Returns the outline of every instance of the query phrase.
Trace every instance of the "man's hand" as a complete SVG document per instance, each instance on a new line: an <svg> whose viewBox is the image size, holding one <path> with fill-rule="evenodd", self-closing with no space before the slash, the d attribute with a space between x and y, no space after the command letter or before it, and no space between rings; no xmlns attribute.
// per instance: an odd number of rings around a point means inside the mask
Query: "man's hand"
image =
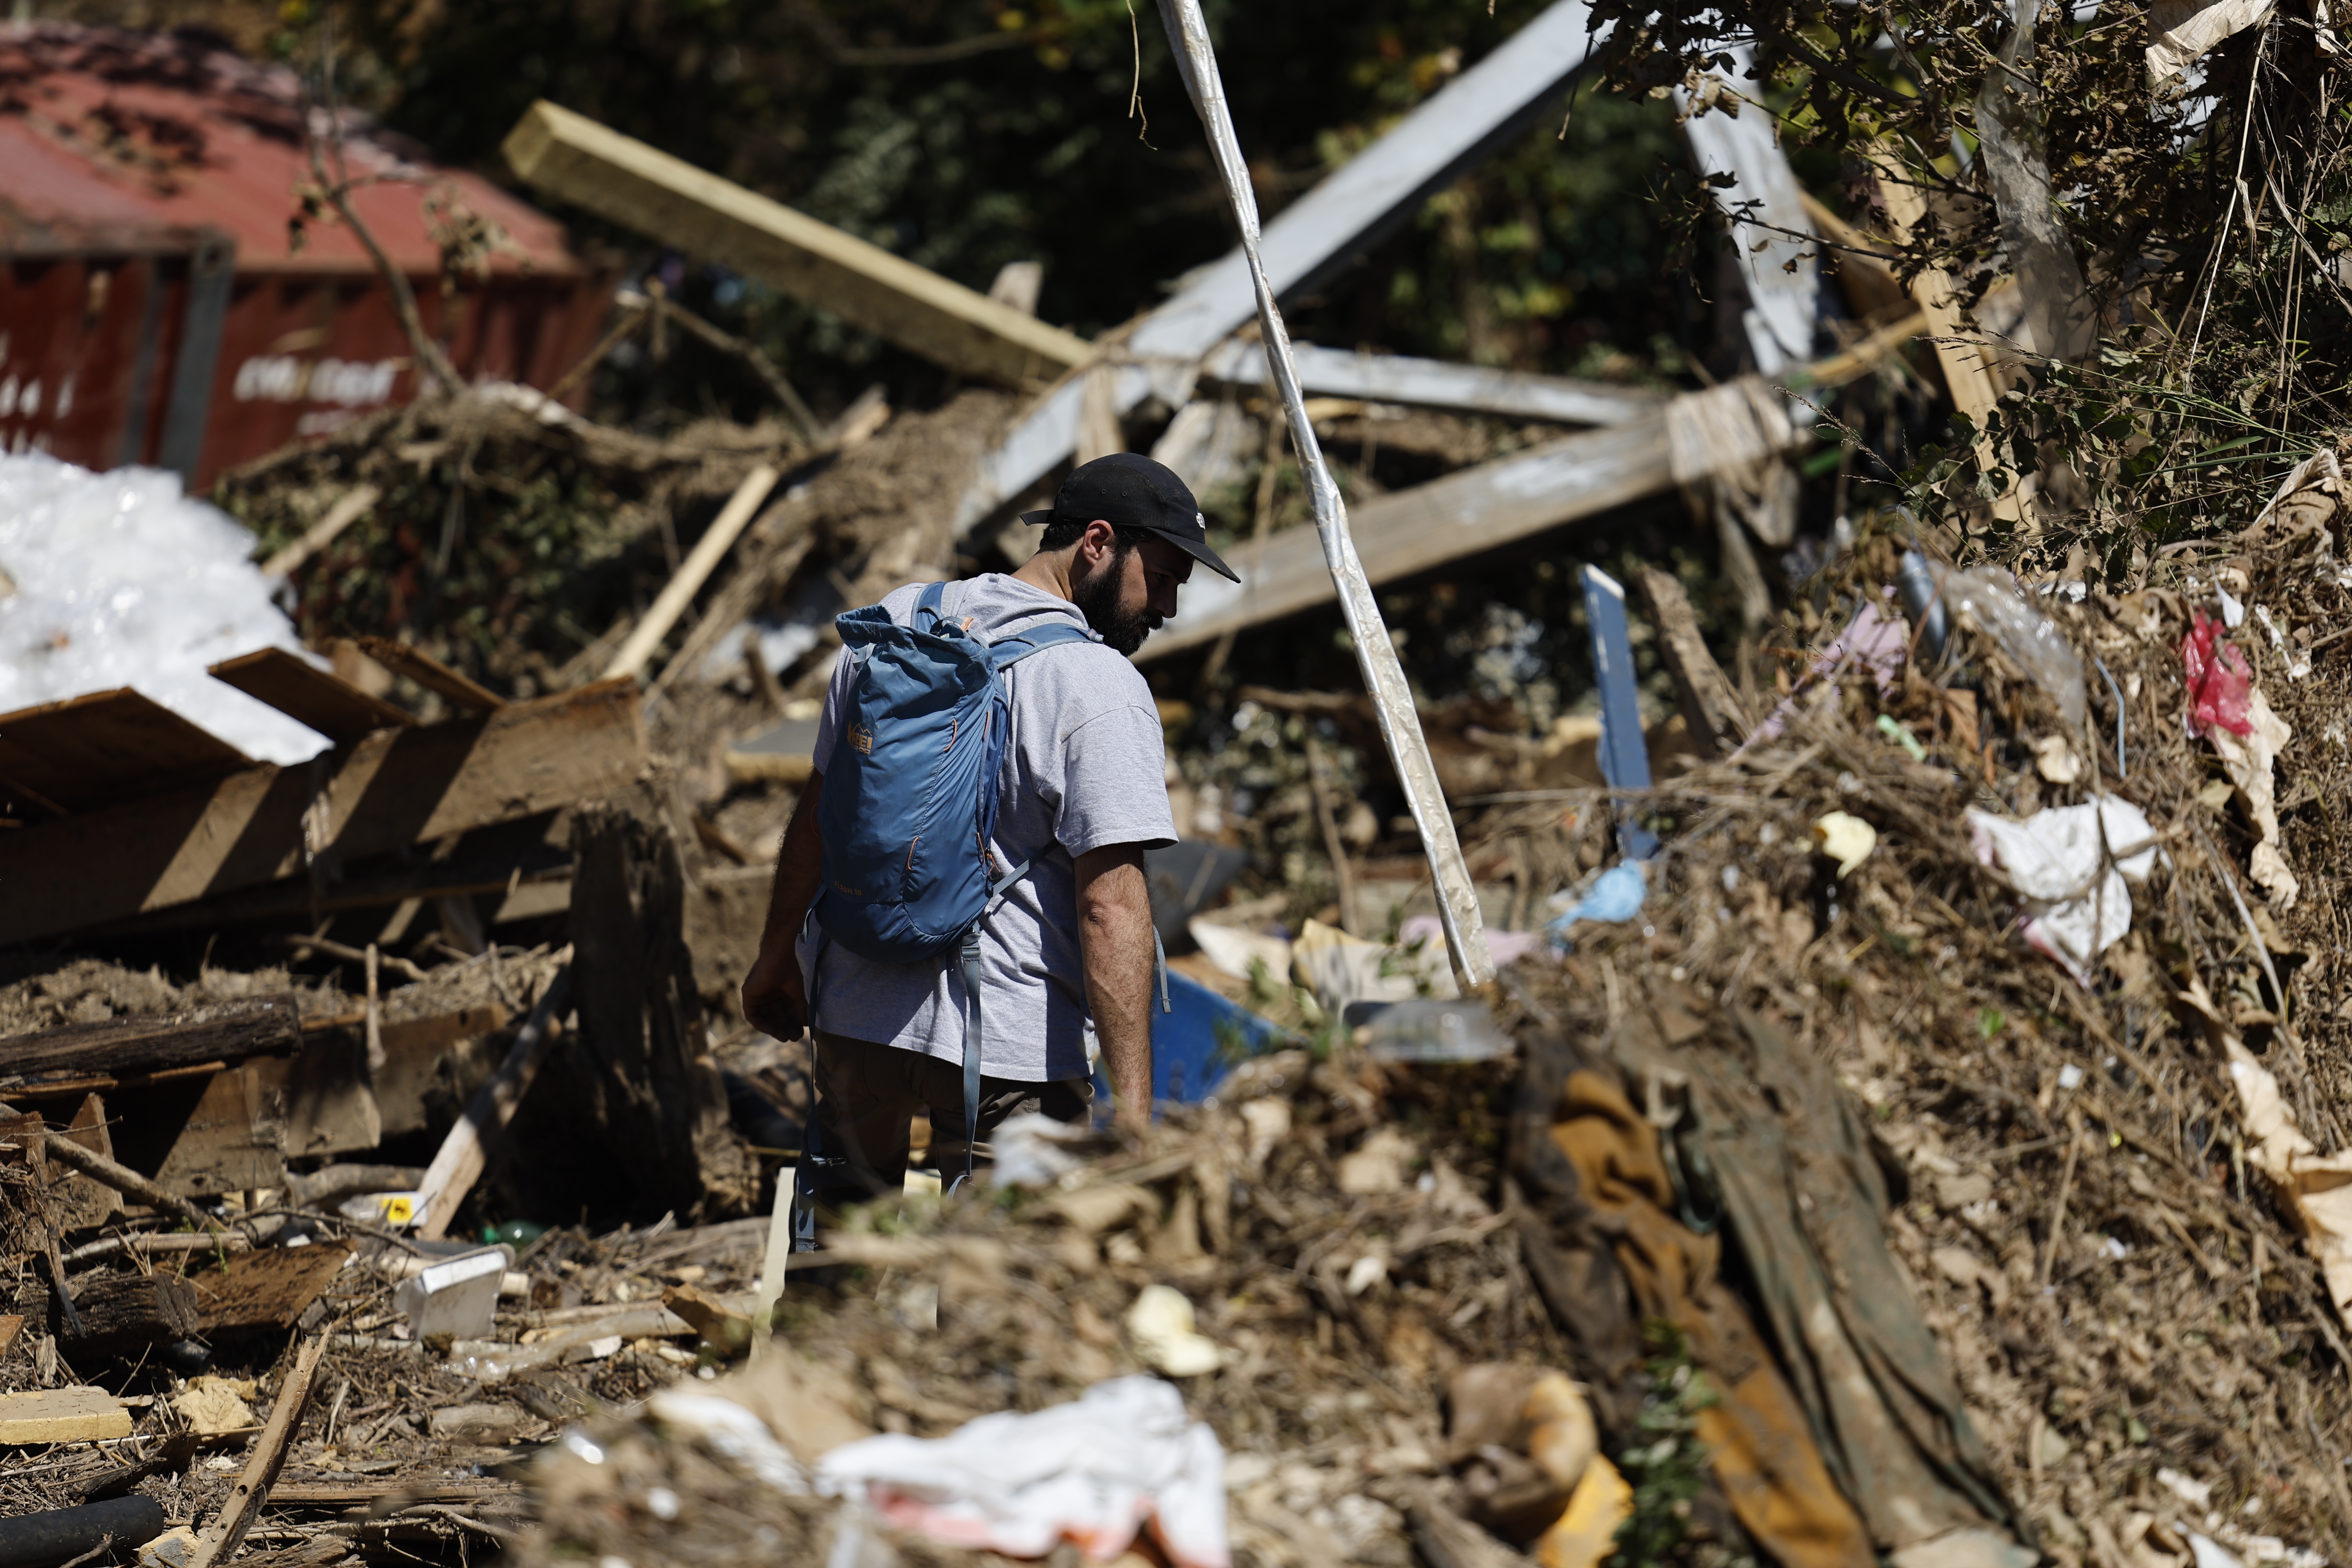
<svg viewBox="0 0 2352 1568"><path fill-rule="evenodd" d="M822 876L822 848L816 824L824 780L822 773L811 773L782 840L770 906L757 957L740 987L745 1016L755 1027L778 1039L794 1039L809 1023L809 1003L795 946Z"/></svg>
<svg viewBox="0 0 2352 1568"><path fill-rule="evenodd" d="M1140 845L1107 846L1077 857L1075 862L1081 943L1089 1006L1114 1093L1117 1125L1134 1133L1149 1126L1152 1101L1152 1062L1150 1026L1155 947L1142 849Z"/></svg>
<svg viewBox="0 0 2352 1568"><path fill-rule="evenodd" d="M808 1024L808 1007L803 977L794 947L797 929L778 942L763 942L760 953L741 984L741 1000L746 1019L764 1033L779 1040L794 1039Z"/></svg>

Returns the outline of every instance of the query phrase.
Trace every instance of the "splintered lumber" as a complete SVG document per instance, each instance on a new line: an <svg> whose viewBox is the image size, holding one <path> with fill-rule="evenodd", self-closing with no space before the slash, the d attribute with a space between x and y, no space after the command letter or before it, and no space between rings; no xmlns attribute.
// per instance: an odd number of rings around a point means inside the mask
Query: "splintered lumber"
<svg viewBox="0 0 2352 1568"><path fill-rule="evenodd" d="M1682 583L1669 573L1645 566L1636 577L1651 618L1660 656L1674 681L1688 732L1703 756L1727 755L1743 742L1750 725L1737 694L1708 650Z"/></svg>
<svg viewBox="0 0 2352 1568"><path fill-rule="evenodd" d="M1656 411L1665 399L1660 394L1635 387L1399 355L1373 354L1297 343L1293 349L1302 389L1310 395L1354 398L1577 425L1606 426L1622 424ZM1267 378L1263 351L1257 342L1236 339L1218 347L1202 365L1204 380L1235 385L1262 386Z"/></svg>
<svg viewBox="0 0 2352 1568"><path fill-rule="evenodd" d="M1265 230L1258 252L1277 300L1311 290L1411 217L1425 200L1543 118L1587 61L1592 43L1584 0L1559 0L1282 212ZM1257 312L1250 261L1235 248L1135 326L1111 382L1112 402L1121 414L1157 391L1172 405L1183 401L1182 375ZM1086 377L1066 381L1037 404L984 459L958 509L957 528L968 529L1034 488L1075 451ZM1169 367L1179 372L1179 385L1163 384Z"/></svg>
<svg viewBox="0 0 2352 1568"><path fill-rule="evenodd" d="M1375 499L1353 510L1349 521L1356 552L1371 584L1383 584L1665 490L1675 484L1664 415L1661 411L1625 426L1582 432L1452 474L1431 483ZM1225 552L1242 583L1199 572L1181 591L1180 614L1147 640L1136 658L1140 663L1213 642L1224 634L1331 602L1337 594L1321 542L1314 531L1297 528Z"/></svg>
<svg viewBox="0 0 2352 1568"><path fill-rule="evenodd" d="M352 639L362 652L393 671L437 694L459 709L480 714L492 713L506 706L505 700L414 647L380 637L364 637Z"/></svg>
<svg viewBox="0 0 2352 1568"><path fill-rule="evenodd" d="M1213 45L1197 0L1161 0L1161 16L1226 189L1253 287L1266 363L1287 414L1292 444L1307 479L1319 543L1351 634L1360 671L1375 706L1380 729L1428 857L1452 963L1465 988L1487 983L1495 976L1477 898L1418 717L1415 702L1352 539L1343 500L1322 456L1291 356L1287 332L1261 254L1259 217L1254 185L1232 122Z"/></svg>
<svg viewBox="0 0 2352 1568"><path fill-rule="evenodd" d="M101 1388L78 1386L0 1395L0 1446L22 1446L128 1437L132 1428L130 1415L118 1399Z"/></svg>
<svg viewBox="0 0 2352 1568"><path fill-rule="evenodd" d="M283 648L268 647L208 667L208 674L286 714L340 744L352 742L378 730L417 724L416 717Z"/></svg>
<svg viewBox="0 0 2352 1568"><path fill-rule="evenodd" d="M245 1469L190 1559L188 1568L206 1568L234 1553L263 1506L287 1457L291 1439L311 1392L319 1363L326 1342L322 1335L311 1335L302 1342Z"/></svg>
<svg viewBox="0 0 2352 1568"><path fill-rule="evenodd" d="M59 1073L91 1076L144 1073L197 1063L255 1055L290 1054L301 1046L300 1021L296 999L290 994L213 1004L174 1013L66 1026L0 1041L0 1068L8 1077L1 1081Z"/></svg>
<svg viewBox="0 0 2352 1568"><path fill-rule="evenodd" d="M262 571L265 576L287 575L321 551L352 523L371 510L382 496L377 487L362 483L339 498L302 536L264 562Z"/></svg>
<svg viewBox="0 0 2352 1568"><path fill-rule="evenodd" d="M572 974L569 950L560 956L562 963L519 1034L500 1068L478 1088L466 1111L447 1135L418 1187L418 1235L435 1241L445 1236L457 1209L484 1170L489 1150L502 1133L562 1029L562 1019L571 999Z"/></svg>
<svg viewBox="0 0 2352 1568"><path fill-rule="evenodd" d="M645 742L635 681L606 682L501 709L483 719L377 732L315 763L251 768L214 783L7 832L8 897L0 900L0 946L33 941L302 874L315 862L329 867L404 848L419 842L551 811L626 787L643 763Z"/></svg>
<svg viewBox="0 0 2352 1568"><path fill-rule="evenodd" d="M604 673L606 679L636 678L742 531L781 476L773 467L760 463L747 475L630 635Z"/></svg>
<svg viewBox="0 0 2352 1568"><path fill-rule="evenodd" d="M70 814L150 794L158 781L219 776L250 766L251 760L232 745L129 687L47 704L0 716L0 775Z"/></svg>
<svg viewBox="0 0 2352 1568"><path fill-rule="evenodd" d="M211 1267L204 1258L191 1260L184 1280L192 1292L204 1335L292 1329L352 1255L348 1245L337 1242L247 1252Z"/></svg>
<svg viewBox="0 0 2352 1568"><path fill-rule="evenodd" d="M20 1335L26 1320L22 1314L0 1314L0 1361L4 1361Z"/></svg>
<svg viewBox="0 0 2352 1568"><path fill-rule="evenodd" d="M531 108L507 138L503 150L509 164L527 184L684 252L730 267L954 371L1015 388L1059 374L1092 353L1087 342L822 222L543 100Z"/></svg>

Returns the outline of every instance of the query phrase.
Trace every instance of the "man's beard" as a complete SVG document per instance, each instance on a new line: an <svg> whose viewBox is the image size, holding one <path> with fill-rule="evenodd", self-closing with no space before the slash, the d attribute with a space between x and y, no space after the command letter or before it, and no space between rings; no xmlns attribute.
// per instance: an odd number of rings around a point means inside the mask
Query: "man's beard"
<svg viewBox="0 0 2352 1568"><path fill-rule="evenodd" d="M1121 610L1118 602L1123 551L1113 562L1074 586L1072 599L1090 626L1117 652L1130 657L1137 652L1148 636L1162 625L1161 618L1148 609L1131 613Z"/></svg>

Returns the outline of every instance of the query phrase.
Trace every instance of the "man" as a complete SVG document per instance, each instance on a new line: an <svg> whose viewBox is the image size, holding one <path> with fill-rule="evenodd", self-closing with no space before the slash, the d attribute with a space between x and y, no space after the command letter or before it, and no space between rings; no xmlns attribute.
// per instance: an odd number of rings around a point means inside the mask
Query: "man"
<svg viewBox="0 0 2352 1568"><path fill-rule="evenodd" d="M1045 528L1037 552L1013 574L986 574L950 585L943 612L988 643L1058 618L1088 629L1092 641L1043 649L1003 671L1012 720L1000 779L993 852L1001 866L1031 865L982 929L982 1005L985 1023L978 1128L963 1129L964 996L959 964L881 964L817 938L805 917L822 880L817 807L852 672L847 658L837 668L814 748L814 771L783 839L760 954L742 987L746 1016L771 1035L789 1038L812 1021L818 1158L803 1166L803 1196L827 1208L901 1189L913 1110L929 1107L935 1150L961 1152L967 1135L984 1143L1006 1117L1029 1110L1075 1121L1091 1103L1088 1041L1099 1044L1122 1128L1145 1126L1152 1102L1150 1021L1155 954L1143 854L1176 837L1165 786L1163 734L1148 686L1128 658L1171 615L1195 561L1239 581L1209 547L1198 504L1175 474L1140 455L1115 454L1079 467L1063 482L1052 509L1023 517ZM882 601L894 622L908 624L921 587L909 584Z"/></svg>

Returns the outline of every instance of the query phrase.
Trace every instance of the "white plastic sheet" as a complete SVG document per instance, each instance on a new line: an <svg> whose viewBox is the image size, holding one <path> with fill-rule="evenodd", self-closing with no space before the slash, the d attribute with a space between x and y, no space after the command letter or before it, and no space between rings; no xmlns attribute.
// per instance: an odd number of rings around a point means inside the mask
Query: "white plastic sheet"
<svg viewBox="0 0 2352 1568"><path fill-rule="evenodd" d="M2087 984L2088 964L2130 930L2133 908L2126 879L2143 882L2152 871L2157 853L2154 830L2138 807L2113 796L2102 796L2098 803L2043 810L2021 821L1971 807L1965 813L1979 860L2002 870L2030 911L2022 933L2030 945L2059 961L2079 983Z"/></svg>
<svg viewBox="0 0 2352 1568"><path fill-rule="evenodd" d="M0 585L0 713L128 686L255 757L281 764L303 761L327 747L324 736L206 674L208 665L267 647L300 648L291 621L270 602L268 582L250 559L255 539L247 529L213 506L184 497L176 475L142 468L97 474L43 455L0 456L0 566L14 590Z"/></svg>
<svg viewBox="0 0 2352 1568"><path fill-rule="evenodd" d="M1076 1402L1029 1414L1007 1413L977 1418L946 1437L928 1441L894 1434L851 1443L825 1454L815 1468L819 1492L864 1500L886 1522L948 1543L1026 1558L1043 1557L1066 1537L1093 1563L1108 1563L1123 1553L1148 1520L1176 1568L1230 1568L1222 1447L1210 1427L1190 1420L1176 1388L1156 1378L1132 1375L1096 1384Z"/></svg>

